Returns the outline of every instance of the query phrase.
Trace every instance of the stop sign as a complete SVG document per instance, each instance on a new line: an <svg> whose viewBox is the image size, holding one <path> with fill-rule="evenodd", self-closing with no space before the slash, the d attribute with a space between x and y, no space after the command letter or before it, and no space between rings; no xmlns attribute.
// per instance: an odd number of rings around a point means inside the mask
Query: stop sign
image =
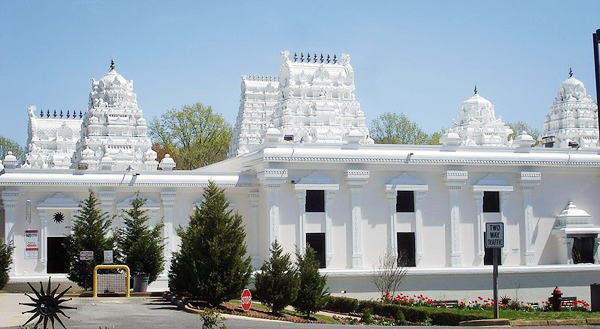
<svg viewBox="0 0 600 329"><path fill-rule="evenodd" d="M244 289L244 290L241 295L241 304L244 311L248 311L250 309L252 301L252 297L249 289Z"/></svg>

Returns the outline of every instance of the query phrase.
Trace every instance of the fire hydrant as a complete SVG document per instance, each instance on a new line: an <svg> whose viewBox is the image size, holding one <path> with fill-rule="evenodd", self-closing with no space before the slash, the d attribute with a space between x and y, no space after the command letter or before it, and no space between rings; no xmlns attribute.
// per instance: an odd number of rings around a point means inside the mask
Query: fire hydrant
<svg viewBox="0 0 600 329"><path fill-rule="evenodd" d="M552 310L555 311L561 311L562 291L557 287L553 290L552 295L552 297L549 297L548 300L552 306Z"/></svg>

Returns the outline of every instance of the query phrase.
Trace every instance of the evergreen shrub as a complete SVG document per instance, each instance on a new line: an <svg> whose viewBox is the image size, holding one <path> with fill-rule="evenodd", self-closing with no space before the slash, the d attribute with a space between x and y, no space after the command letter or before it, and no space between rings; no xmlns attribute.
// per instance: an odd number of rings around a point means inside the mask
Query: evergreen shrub
<svg viewBox="0 0 600 329"><path fill-rule="evenodd" d="M181 239L181 247L179 252L174 253L169 274L169 289L176 294L185 296L190 299L199 299L214 307L227 300L238 297L249 282L251 272L250 257L246 256L245 233L242 224L242 217L228 209L229 203L226 199L224 189L219 187L211 180L204 191L204 201L200 207L196 207L194 212L190 217L189 225L186 229L179 227L177 231Z"/></svg>
<svg viewBox="0 0 600 329"><path fill-rule="evenodd" d="M286 307L296 300L297 295L299 288L299 279L295 268L290 260L290 254L283 254L283 250L277 241L274 241L270 247L271 255L269 259L265 261L261 267L261 271L255 275L256 298L271 308L273 313L278 313Z"/></svg>
<svg viewBox="0 0 600 329"><path fill-rule="evenodd" d="M148 275L150 284L155 281L164 268L164 244L161 235L161 231L164 226L162 221L157 223L151 230L148 225L149 221L149 217L146 210L142 209L147 200L139 196L139 192L135 198L131 200L132 209L123 210L123 215L124 227L118 230L117 244L118 248L118 258L120 262L128 266L133 274L138 275Z"/></svg>
<svg viewBox="0 0 600 329"><path fill-rule="evenodd" d="M65 242L70 264L68 276L69 279L85 289L89 290L92 286L93 270L95 266L103 263L105 250L114 250L115 242L115 236L109 236L111 221L107 213L102 213L99 208L100 204L93 191L91 189L87 198L79 203L79 210L78 214L74 216L72 226L74 232ZM80 260L80 251L94 251L94 256L92 260Z"/></svg>
<svg viewBox="0 0 600 329"><path fill-rule="evenodd" d="M2 244L0 247L0 289L3 289L6 284L8 283L9 279L9 272L10 266L12 262L12 254L14 247L8 244Z"/></svg>
<svg viewBox="0 0 600 329"><path fill-rule="evenodd" d="M298 273L300 286L296 300L292 304L296 310L305 314L308 318L311 313L315 313L323 308L326 302L326 297L330 295L326 286L327 278L325 275L320 275L319 270L320 264L315 255L315 251L308 245L303 256L298 249L296 252L296 266Z"/></svg>

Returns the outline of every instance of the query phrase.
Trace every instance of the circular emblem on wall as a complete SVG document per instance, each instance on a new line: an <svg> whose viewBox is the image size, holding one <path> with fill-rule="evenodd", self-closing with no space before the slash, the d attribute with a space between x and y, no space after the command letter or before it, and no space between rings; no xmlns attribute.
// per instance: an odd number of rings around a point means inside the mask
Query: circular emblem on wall
<svg viewBox="0 0 600 329"><path fill-rule="evenodd" d="M61 212L58 212L54 214L53 219L56 223L62 223L64 221L65 217Z"/></svg>

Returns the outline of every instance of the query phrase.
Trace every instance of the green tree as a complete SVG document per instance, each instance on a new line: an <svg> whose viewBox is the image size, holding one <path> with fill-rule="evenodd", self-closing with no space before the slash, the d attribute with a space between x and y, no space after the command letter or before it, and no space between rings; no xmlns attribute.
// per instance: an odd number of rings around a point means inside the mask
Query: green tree
<svg viewBox="0 0 600 329"><path fill-rule="evenodd" d="M531 136L532 136L536 142L536 146L538 142L538 137L542 136L539 130L530 126L522 121L517 121L519 122L511 123L507 123L507 124L513 131L513 133L508 136L508 139L514 139L523 132L525 131Z"/></svg>
<svg viewBox="0 0 600 329"><path fill-rule="evenodd" d="M233 133L232 127L221 115L214 112L210 106L205 107L202 103L196 103L192 105L185 105L179 110L172 109L163 114L160 119L154 118L150 124L149 131L152 138L158 149L169 149L173 151L171 155L175 161L178 169L194 169L226 159L228 149Z"/></svg>
<svg viewBox="0 0 600 329"><path fill-rule="evenodd" d="M178 228L178 234L181 238L181 246L180 251L174 254L169 275L169 287L173 292L184 295L190 298L203 300L212 306L218 306L221 302L238 296L248 283L251 273L250 257L246 255L245 234L242 224L242 217L238 214L232 214L225 196L224 189L218 187L214 182L210 181L204 192L205 199L200 208L196 207L194 214L190 216L188 229Z"/></svg>
<svg viewBox="0 0 600 329"><path fill-rule="evenodd" d="M376 144L401 144L422 145L427 144L431 139L429 135L421 130L417 123L410 121L403 112L399 114L397 113L387 112L382 114L378 117L372 120L370 128L371 137L372 137Z"/></svg>
<svg viewBox="0 0 600 329"><path fill-rule="evenodd" d="M12 254L14 247L8 244L2 244L0 247L0 290L8 283L9 279L9 273L10 266L12 262Z"/></svg>
<svg viewBox="0 0 600 329"><path fill-rule="evenodd" d="M303 256L298 249L296 252L296 265L299 277L299 289L297 297L293 304L294 308L309 317L311 313L315 313L323 308L329 295L329 291L326 287L327 277L319 273L319 262L316 258L315 251L308 245Z"/></svg>
<svg viewBox="0 0 600 329"><path fill-rule="evenodd" d="M91 189L87 198L79 203L79 213L73 217L73 233L66 242L69 253L70 268L68 275L69 279L85 289L90 289L92 285L93 270L95 266L103 263L103 251L108 250L114 250L115 242L115 236L109 236L109 231L111 224L111 220L107 213L102 213L99 209L99 201ZM80 251L94 251L94 258L91 260L80 260L79 255Z"/></svg>
<svg viewBox="0 0 600 329"><path fill-rule="evenodd" d="M288 305L296 300L299 287L299 280L297 272L290 260L290 254L283 254L283 250L277 241L274 241L270 247L271 254L270 258L264 262L261 267L261 271L255 275L255 284L257 299L271 307L273 313L278 313Z"/></svg>
<svg viewBox="0 0 600 329"><path fill-rule="evenodd" d="M161 236L161 231L164 225L162 221L156 224L154 228L150 229L148 225L149 219L147 214L147 210L142 209L147 200L137 193L135 198L131 200L132 209L123 210L123 214L124 228L119 229L117 241L119 260L123 263L128 266L133 273L146 273L149 277L149 283L154 282L157 278L164 268L163 262L164 258L163 254L164 248L163 240Z"/></svg>
<svg viewBox="0 0 600 329"><path fill-rule="evenodd" d="M24 154L24 150L23 149L16 141L0 136L0 147L2 148L2 152L4 153L0 154L0 155L3 159L8 152L8 151L12 151L13 155L18 159Z"/></svg>

